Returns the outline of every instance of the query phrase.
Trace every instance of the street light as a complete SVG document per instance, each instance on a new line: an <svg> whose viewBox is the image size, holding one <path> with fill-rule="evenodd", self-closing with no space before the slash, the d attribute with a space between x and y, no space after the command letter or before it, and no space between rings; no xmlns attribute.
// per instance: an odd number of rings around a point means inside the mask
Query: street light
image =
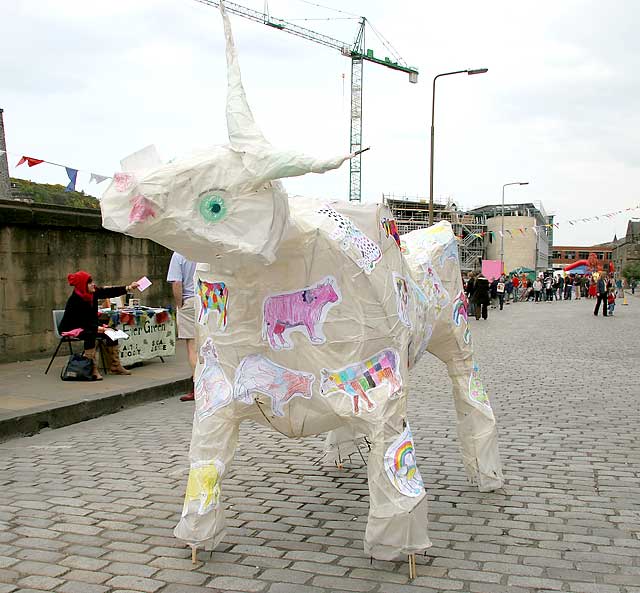
<svg viewBox="0 0 640 593"><path fill-rule="evenodd" d="M433 183L434 157L434 124L435 102L435 95L436 81L439 77L444 76L466 73L469 75L482 74L488 72L488 68L481 68L479 69L469 69L449 72L436 75L433 80L432 108L431 119L431 145L430 168L430 182L429 215L429 226L433 225L434 219Z"/></svg>
<svg viewBox="0 0 640 593"><path fill-rule="evenodd" d="M501 219L501 233L500 253L501 269L501 273L504 273L504 199L505 187L512 185L528 185L530 182L512 182L503 185L502 190L502 196Z"/></svg>

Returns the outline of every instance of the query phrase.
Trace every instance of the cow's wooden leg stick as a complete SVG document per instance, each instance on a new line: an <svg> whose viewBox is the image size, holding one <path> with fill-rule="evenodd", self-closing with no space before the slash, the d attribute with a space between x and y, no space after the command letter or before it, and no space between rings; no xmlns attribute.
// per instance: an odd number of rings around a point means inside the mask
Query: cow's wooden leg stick
<svg viewBox="0 0 640 593"><path fill-rule="evenodd" d="M409 577L412 581L417 576L416 571L416 558L415 554L411 554L408 556L409 566Z"/></svg>
<svg viewBox="0 0 640 593"><path fill-rule="evenodd" d="M195 566L197 559L197 547L193 546L191 552L192 552L191 556L192 562Z"/></svg>

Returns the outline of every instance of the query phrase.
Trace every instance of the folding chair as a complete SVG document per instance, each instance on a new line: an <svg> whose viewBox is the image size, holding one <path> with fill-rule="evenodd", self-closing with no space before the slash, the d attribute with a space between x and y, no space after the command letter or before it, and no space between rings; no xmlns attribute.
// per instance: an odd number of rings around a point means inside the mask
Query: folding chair
<svg viewBox="0 0 640 593"><path fill-rule="evenodd" d="M45 371L45 374L47 374L62 344L66 342L69 348L69 354L71 355L74 353L70 342L80 342L84 340L67 336L61 336L58 329L60 323L64 314L64 310L52 310L54 335L59 339L57 347L53 354ZM97 340L96 344L99 349L101 357L104 372L106 373L106 361L103 350L103 344L102 340Z"/></svg>
<svg viewBox="0 0 640 593"><path fill-rule="evenodd" d="M45 371L45 374L47 374L62 344L66 342L69 347L69 354L71 355L74 353L70 342L75 342L79 341L77 338L61 336L58 329L59 324L64 314L64 310L52 310L53 324L53 329L55 337L59 340L57 347L53 354Z"/></svg>

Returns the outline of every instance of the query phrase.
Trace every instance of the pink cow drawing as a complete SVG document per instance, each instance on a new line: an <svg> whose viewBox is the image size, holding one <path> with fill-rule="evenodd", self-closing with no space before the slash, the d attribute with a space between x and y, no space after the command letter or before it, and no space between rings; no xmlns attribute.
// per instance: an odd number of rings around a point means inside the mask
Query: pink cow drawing
<svg viewBox="0 0 640 593"><path fill-rule="evenodd" d="M315 379L313 374L288 369L277 364L262 355L254 354L243 359L237 368L234 381L234 398L247 404L253 404L252 392L261 393L271 398L271 406L273 414L280 417L284 416L283 406L294 397L299 396L309 400L312 396L312 385Z"/></svg>
<svg viewBox="0 0 640 593"><path fill-rule="evenodd" d="M321 327L325 319L330 305L337 304L340 300L334 277L327 277L316 286L289 293L270 296L265 299L263 307L263 323L262 338L268 340L272 349L276 350L293 348L293 343L289 339L289 334L295 330L302 331L306 330L309 339L313 345L325 343L325 338Z"/></svg>

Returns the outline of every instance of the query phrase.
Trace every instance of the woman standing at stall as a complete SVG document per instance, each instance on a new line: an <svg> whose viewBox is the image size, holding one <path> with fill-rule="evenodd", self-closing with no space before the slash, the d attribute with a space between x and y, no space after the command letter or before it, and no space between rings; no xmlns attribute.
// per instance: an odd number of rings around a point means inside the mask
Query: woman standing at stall
<svg viewBox="0 0 640 593"><path fill-rule="evenodd" d="M98 306L99 300L124 295L131 290L138 287L138 282L133 282L127 286L107 287L97 287L90 274L84 271L78 271L67 276L68 282L74 289L66 304L64 314L59 326L59 331L64 332L81 329L78 337L84 340L84 356L92 361L92 372L94 380L102 380L96 362L96 341L98 334L104 334L105 328L99 325L98 316ZM117 341L112 341L105 334L104 339L106 351L109 359L109 370L111 374L130 375L131 372L123 368L121 363Z"/></svg>

